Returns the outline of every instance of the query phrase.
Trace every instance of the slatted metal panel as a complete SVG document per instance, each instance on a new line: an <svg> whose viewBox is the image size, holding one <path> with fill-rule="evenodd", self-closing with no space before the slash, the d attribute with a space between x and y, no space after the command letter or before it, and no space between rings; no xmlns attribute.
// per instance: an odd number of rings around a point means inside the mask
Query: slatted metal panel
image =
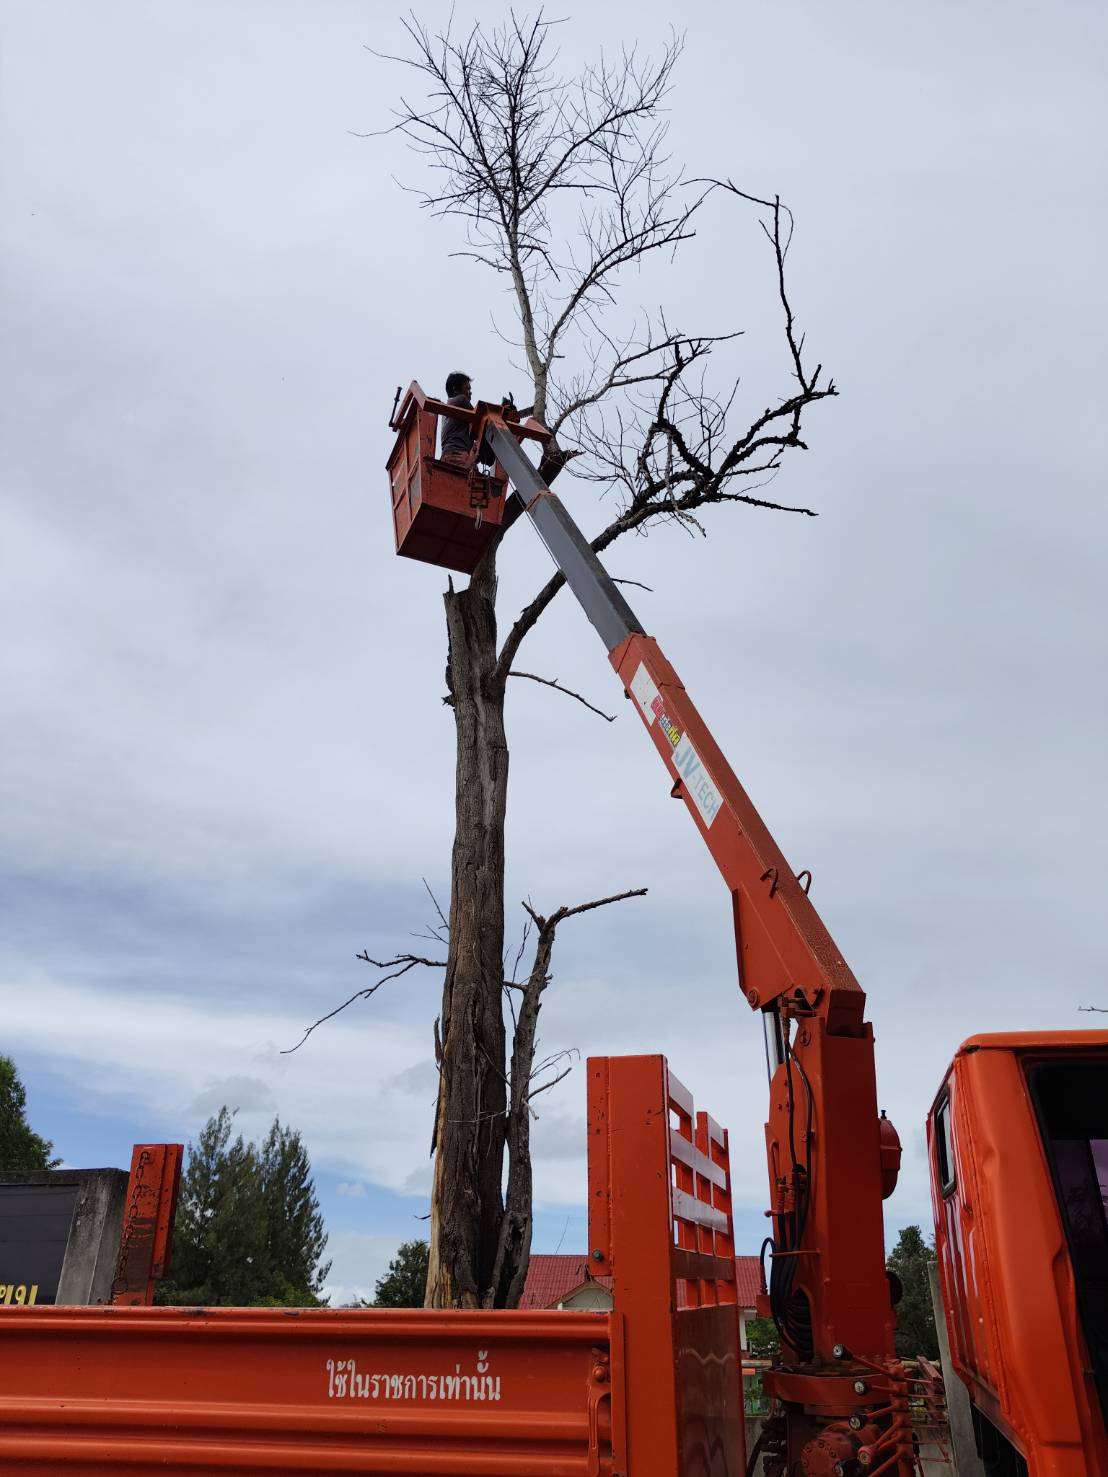
<svg viewBox="0 0 1108 1477"><path fill-rule="evenodd" d="M590 1259L594 1271L612 1275L616 1310L623 1316L627 1381L628 1458L633 1477L739 1477L745 1470L740 1347L727 1134L707 1113L697 1112L691 1095L660 1056L591 1059L588 1065L590 1142Z"/></svg>
<svg viewBox="0 0 1108 1477"><path fill-rule="evenodd" d="M690 1094L671 1072L667 1074L670 1112L669 1143L673 1180L672 1198L676 1248L672 1259L677 1301L679 1307L736 1305L736 1292L728 1134L706 1111L695 1112Z"/></svg>

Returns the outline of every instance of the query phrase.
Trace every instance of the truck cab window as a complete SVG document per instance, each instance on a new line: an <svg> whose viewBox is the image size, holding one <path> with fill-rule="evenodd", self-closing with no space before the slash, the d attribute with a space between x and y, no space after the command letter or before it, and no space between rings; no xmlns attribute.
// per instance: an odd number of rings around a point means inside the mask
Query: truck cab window
<svg viewBox="0 0 1108 1477"><path fill-rule="evenodd" d="M954 1160L951 1130L951 1100L947 1092L935 1112L935 1135L934 1140L940 1186L943 1196L947 1195L955 1188L955 1177Z"/></svg>
<svg viewBox="0 0 1108 1477"><path fill-rule="evenodd" d="M1078 1309L1101 1405L1108 1419L1108 1062L1070 1059L1062 1063L1044 1063L1031 1068L1029 1081L1069 1250L1077 1294Z"/></svg>

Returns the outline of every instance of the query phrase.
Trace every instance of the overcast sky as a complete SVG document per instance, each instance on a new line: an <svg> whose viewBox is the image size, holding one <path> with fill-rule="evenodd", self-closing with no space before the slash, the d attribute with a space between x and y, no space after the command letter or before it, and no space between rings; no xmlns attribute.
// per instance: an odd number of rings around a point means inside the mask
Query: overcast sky
<svg viewBox="0 0 1108 1477"><path fill-rule="evenodd" d="M355 953L403 950L430 912L421 877L446 898L452 818L452 725L443 694L442 574L393 556L384 466L393 389L464 364L487 394L526 389L493 331L510 304L394 181L418 182L420 165L393 139L355 138L385 123L400 76L364 48L401 49L399 20L370 3L5 2L2 69L3 427L0 1039L28 1083L32 1122L72 1164L126 1164L135 1140L189 1139L224 1101L258 1134L277 1112L306 1136L331 1232L336 1296L369 1290L398 1240L422 1232L434 1081L428 1051L440 980L409 975L282 1057L307 1022L370 979ZM706 543L671 531L616 547L610 567L653 586L637 603L795 866L814 870L813 898L870 996L881 1097L907 1145L887 1228L929 1219L921 1124L955 1046L981 1029L1082 1026L1081 1004L1105 1003L1105 677L1105 9L1083 0L896 6L869 0L697 5L672 97L674 154L695 174L727 174L758 194L779 190L798 215L791 288L803 329L843 392L808 418L809 452L788 463L774 492L819 510L814 521L744 509L717 512ZM543 1018L544 1046L592 1053L663 1050L700 1102L731 1128L742 1246L754 1252L762 1235L764 1071L760 1027L737 994L728 896L582 616L562 597L527 647L527 669L562 678L620 716L611 726L533 683L511 691L510 896L546 909L624 887L649 886L649 897L566 925ZM750 216L712 206L683 264L626 280L626 304L662 304L685 331L747 328L732 363L744 376L738 415L788 392L769 260ZM584 1073L544 1100L538 1133L539 1249L584 1250ZM561 30L567 66L635 35L655 49L666 40L670 6L582 6ZM525 602L549 567L529 528L518 528L501 562L503 620ZM607 518L592 489L564 482L565 496L587 530Z"/></svg>

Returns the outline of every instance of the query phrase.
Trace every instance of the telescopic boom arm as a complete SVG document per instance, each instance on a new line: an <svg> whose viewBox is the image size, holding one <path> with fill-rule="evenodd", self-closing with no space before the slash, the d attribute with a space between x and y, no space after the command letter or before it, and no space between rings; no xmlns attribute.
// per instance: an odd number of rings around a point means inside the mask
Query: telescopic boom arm
<svg viewBox="0 0 1108 1477"><path fill-rule="evenodd" d="M894 1317L886 1274L881 1203L895 1183L901 1152L895 1129L877 1112L872 1029L864 1020L865 996L807 895L810 874L795 875L658 644L645 630L556 494L542 480L501 411L485 406L476 418L475 439L486 438L516 490L516 496L599 636L668 770L674 796L684 801L732 896L740 985L750 1006L764 1014L771 1081L768 1139L772 1265L768 1302L783 1342L783 1363L766 1380L786 1408L857 1411L859 1368L883 1368L893 1357ZM900 1473L901 1452L882 1439L883 1471Z"/></svg>
<svg viewBox="0 0 1108 1477"><path fill-rule="evenodd" d="M491 421L484 434L511 480L520 503L608 651L609 658L637 706L675 782L674 794L685 800L735 901L740 980L750 1005L764 1011L790 999L810 1012L833 1018L837 1024L861 1024L865 997L807 896L807 887L794 874L655 640L648 635L558 496L548 488L508 427Z"/></svg>

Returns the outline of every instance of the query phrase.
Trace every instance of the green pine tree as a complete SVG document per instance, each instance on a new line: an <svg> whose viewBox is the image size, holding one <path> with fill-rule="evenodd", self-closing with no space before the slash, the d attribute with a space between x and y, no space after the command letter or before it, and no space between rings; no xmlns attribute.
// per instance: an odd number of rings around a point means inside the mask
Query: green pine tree
<svg viewBox="0 0 1108 1477"><path fill-rule="evenodd" d="M159 1300L173 1303L190 1301L189 1292L211 1291L210 1276L214 1250L210 1229L215 1210L222 1163L226 1155L232 1124L231 1113L225 1108L206 1123L196 1143L189 1145L187 1163L182 1177L174 1230L172 1253L172 1280L162 1284L159 1290Z"/></svg>
<svg viewBox="0 0 1108 1477"><path fill-rule="evenodd" d="M34 1132L26 1121L26 1091L18 1075L14 1061L9 1057L0 1055L0 1170L41 1170L56 1167L61 1161L52 1157L53 1144Z"/></svg>
<svg viewBox="0 0 1108 1477"><path fill-rule="evenodd" d="M276 1118L261 1149L261 1179L267 1223L267 1246L270 1264L281 1286L281 1302L316 1303L332 1264L320 1262L327 1240L312 1180L310 1160L298 1132L281 1126Z"/></svg>
<svg viewBox="0 0 1108 1477"><path fill-rule="evenodd" d="M239 1136L232 1140L233 1114L225 1107L206 1124L195 1144L190 1145L177 1211L170 1278L159 1287L158 1302L170 1304L232 1306L315 1306L328 1268L317 1265L326 1240L310 1174L310 1164L298 1135L275 1122L260 1150Z"/></svg>
<svg viewBox="0 0 1108 1477"><path fill-rule="evenodd" d="M903 1290L901 1300L897 1306L896 1352L902 1357L909 1358L921 1356L936 1360L939 1356L934 1316L931 1300L928 1267L935 1258L935 1250L926 1243L918 1225L908 1225L901 1230L896 1246L888 1259L887 1267L898 1277Z"/></svg>
<svg viewBox="0 0 1108 1477"><path fill-rule="evenodd" d="M376 1282L373 1306L397 1308L424 1307L428 1272L429 1246L426 1241L414 1240L400 1245L385 1274Z"/></svg>

